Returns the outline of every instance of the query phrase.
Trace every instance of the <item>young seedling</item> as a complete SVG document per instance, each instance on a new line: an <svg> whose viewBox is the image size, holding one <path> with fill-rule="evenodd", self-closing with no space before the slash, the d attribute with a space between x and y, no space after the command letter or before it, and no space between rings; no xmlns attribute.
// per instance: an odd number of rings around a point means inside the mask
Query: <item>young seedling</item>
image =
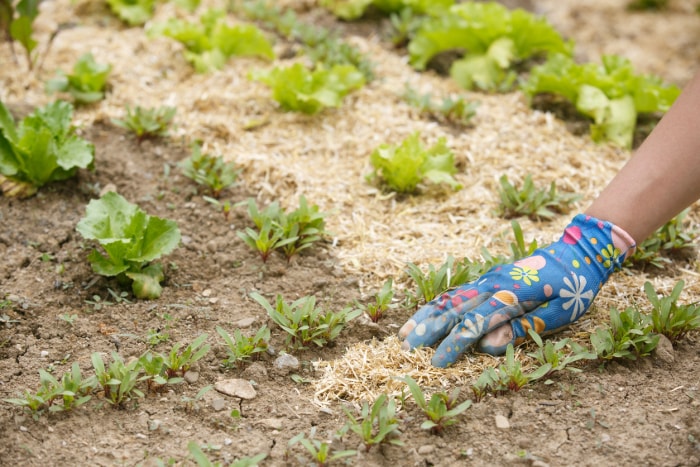
<svg viewBox="0 0 700 467"><path fill-rule="evenodd" d="M262 32L256 26L249 24L239 24L232 26L227 24L225 11L210 9L201 15L198 22L190 22L180 19L173 18L164 23L154 23L148 29L148 35L167 36L183 44L185 48L184 56L195 68L198 73L204 73L220 69L224 67L229 58L236 56L253 56L271 60L275 57L272 45Z"/></svg>
<svg viewBox="0 0 700 467"><path fill-rule="evenodd" d="M215 198L207 196L203 196L203 199L214 206L221 211L226 221L228 221L230 215L231 207L231 201L227 200L223 202Z"/></svg>
<svg viewBox="0 0 700 467"><path fill-rule="evenodd" d="M700 232L696 229L686 225L685 219L690 209L686 209L661 227L637 246L634 254L627 259L626 263L643 266L649 264L658 268L662 268L672 262L667 256L685 252L691 252L695 247L695 240Z"/></svg>
<svg viewBox="0 0 700 467"><path fill-rule="evenodd" d="M499 180L500 186L499 192L500 203L497 209L498 215L507 218L526 215L535 220L543 219L548 220L553 219L557 213L567 213L571 204L579 200L582 196L575 194L557 192L555 182L551 182L549 190L536 187L529 173L525 178L520 188L516 188L508 179L507 175L502 175Z"/></svg>
<svg viewBox="0 0 700 467"><path fill-rule="evenodd" d="M191 411L195 409L198 402L202 400L202 399L206 393L213 389L213 385L209 385L200 389L194 397L190 397L185 395L182 396L181 399L184 405L186 411Z"/></svg>
<svg viewBox="0 0 700 467"><path fill-rule="evenodd" d="M143 378L139 377L141 369L139 360L134 360L127 365L117 352L112 352L112 363L107 369L100 353L94 352L91 358L97 383L101 386L104 392L104 396L107 402L117 407L121 407L127 402L136 397L142 398L145 394L135 387Z"/></svg>
<svg viewBox="0 0 700 467"><path fill-rule="evenodd" d="M182 377L190 369L193 364L205 356L211 348L210 344L205 344L208 334L201 334L180 352L181 344L179 343L175 344L169 353L165 356L163 365L169 382L171 378L174 378L178 376Z"/></svg>
<svg viewBox="0 0 700 467"><path fill-rule="evenodd" d="M148 215L136 205L130 203L117 193L108 192L99 199L90 201L86 209L86 215L77 224L76 229L84 238L98 241L107 256L95 249L88 258L95 273L106 276L115 276L124 281L132 281L132 291L137 298L148 299L158 298L163 290L160 284L164 279L162 264L152 262L175 249L180 241L180 230L174 221Z"/></svg>
<svg viewBox="0 0 700 467"><path fill-rule="evenodd" d="M384 443L401 446L405 443L398 438L401 434L399 420L396 414L396 404L394 399L389 397L385 394L381 394L373 403L371 406L366 402L363 403L361 410L360 416L357 420L347 409L343 408L348 419L347 425L349 429L358 435L368 451L374 446Z"/></svg>
<svg viewBox="0 0 700 467"><path fill-rule="evenodd" d="M589 352L587 349L568 338L562 339L555 343L550 340L543 342L542 337L531 328L528 332L538 348L533 352L527 354L538 362L540 366L550 368L542 377L547 377L556 372L566 369L572 372L579 372L583 370L569 365L577 361L587 359L587 360L596 359L596 354ZM552 380L546 380L544 384L551 384Z"/></svg>
<svg viewBox="0 0 700 467"><path fill-rule="evenodd" d="M164 390L166 385L171 385L181 383L184 379L181 377L170 377L168 374L168 369L165 364L165 357L161 354L154 353L149 350L144 353L139 359L139 363L145 374L145 378L147 382L147 388L148 392L159 392Z"/></svg>
<svg viewBox="0 0 700 467"><path fill-rule="evenodd" d="M426 180L437 185L445 183L455 190L459 190L463 187L452 177L457 171L452 151L447 147L445 138L440 138L435 145L426 149L421 141L419 132L415 132L397 146L383 144L373 151L370 157L370 162L375 170L366 177L369 182L381 179L388 189L400 193L411 194L417 192L419 184Z"/></svg>
<svg viewBox="0 0 700 467"><path fill-rule="evenodd" d="M225 464L218 462L212 462L204 452L198 443L194 441L190 441L187 446L191 457L199 467L221 467ZM261 453L255 456L243 458L226 465L229 467L257 467L260 462L267 457L267 453Z"/></svg>
<svg viewBox="0 0 700 467"><path fill-rule="evenodd" d="M457 405L457 398L459 394L459 388L455 388L450 395L443 392L438 392L433 394L429 402L427 402L424 394L418 383L408 375L399 379L407 384L412 394L415 401L427 419L421 425L421 429L428 430L433 434L442 434L446 428L457 423L457 417L471 406L471 401L467 400Z"/></svg>
<svg viewBox="0 0 700 467"><path fill-rule="evenodd" d="M391 30L390 37L391 42L397 47L405 47L420 29L423 24L427 21L428 16L416 13L411 7L402 9L400 12L392 13L390 17Z"/></svg>
<svg viewBox="0 0 700 467"><path fill-rule="evenodd" d="M441 123L450 123L464 126L470 124L471 120L476 115L477 102L467 101L464 97L460 96L455 99L449 98L443 98L440 104L434 102L431 93L421 95L414 89L407 85L403 98L410 105L418 109L420 113L432 119Z"/></svg>
<svg viewBox="0 0 700 467"><path fill-rule="evenodd" d="M96 102L104 98L108 79L112 66L108 64L98 64L90 52L81 56L76 63L71 74L65 74L61 69L57 73L58 77L46 83L46 89L48 93L58 92L69 93L77 104L88 104Z"/></svg>
<svg viewBox="0 0 700 467"><path fill-rule="evenodd" d="M83 379L78 363L74 362L71 367L71 371L64 374L60 382L59 388L56 394L62 401L62 405L51 405L48 411L68 411L85 403L91 399L90 393L96 384L96 378Z"/></svg>
<svg viewBox="0 0 700 467"><path fill-rule="evenodd" d="M602 360L623 359L635 360L639 357L647 356L657 347L659 336L652 333L652 324L650 316L641 314L635 307L628 307L621 312L614 308L610 308L610 322L609 326L596 329L590 336L590 340L598 358Z"/></svg>
<svg viewBox="0 0 700 467"><path fill-rule="evenodd" d="M421 298L427 303L452 287L457 286L472 281L476 279L485 272L483 263L474 262L465 257L461 262L455 262L455 258L450 255L445 262L436 270L433 265L429 265L428 271L424 274L420 268L413 263L408 263L406 272L409 276L416 284L417 288L413 295L413 301L417 304Z"/></svg>
<svg viewBox="0 0 700 467"><path fill-rule="evenodd" d="M270 330L264 325L251 337L244 336L240 329L235 328L233 338L228 334L226 330L219 326L215 329L223 339L227 346L228 358L223 361L224 367L234 367L238 366L256 354L267 350L269 345L270 335Z"/></svg>
<svg viewBox="0 0 700 467"><path fill-rule="evenodd" d="M271 70L254 72L249 75L250 79L260 82L271 88L273 99L278 102L281 108L286 111L296 111L311 115L330 107L340 107L345 96L365 85L365 79L362 73L352 65L336 65L326 68L319 68L312 71L300 63L296 63L286 68L275 67Z"/></svg>
<svg viewBox="0 0 700 467"><path fill-rule="evenodd" d="M673 343L683 339L690 331L700 328L700 305L696 302L684 305L678 304L677 301L684 287L685 284L682 280L677 282L669 296L658 296L653 286L649 281L645 282L644 287L645 292L652 306L651 316L652 328L653 332L664 335Z"/></svg>
<svg viewBox="0 0 700 467"><path fill-rule="evenodd" d="M94 160L94 146L89 142L77 136L75 127L71 124L74 108L69 102L57 101L36 110L17 124L4 103L0 102L0 144L3 154L0 165L0 190L5 196L24 198L34 195L39 188L50 182L65 180L74 176L79 169L92 169Z"/></svg>
<svg viewBox="0 0 700 467"><path fill-rule="evenodd" d="M374 303L370 303L366 305L361 304L357 301L356 304L357 308L361 310L369 317L372 322L377 323L388 309L392 307L391 303L394 296L394 292L392 286L394 281L390 278L386 280L381 289L374 297Z"/></svg>
<svg viewBox="0 0 700 467"><path fill-rule="evenodd" d="M153 15L156 0L106 0L107 3L116 16L118 16L120 20L131 26L140 26L146 23Z"/></svg>
<svg viewBox="0 0 700 467"><path fill-rule="evenodd" d="M192 146L192 154L178 164L184 175L196 182L197 184L205 186L211 191L213 198L218 199L222 191L235 185L238 176L240 171L236 166L234 162L226 162L222 156L213 156L207 153L202 153L200 142L195 142Z"/></svg>
<svg viewBox="0 0 700 467"><path fill-rule="evenodd" d="M334 451L331 442L316 440L316 426L311 428L308 439L303 431L288 441L288 445L291 447L297 444L301 444L311 458L311 463L318 467L324 467L337 460L356 455L357 451L353 450ZM299 455L298 460L299 464L308 465L308 458Z"/></svg>
<svg viewBox="0 0 700 467"><path fill-rule="evenodd" d="M314 296L304 296L290 304L284 301L282 295L277 295L274 308L261 294L254 292L249 295L262 306L274 322L287 333L285 346L294 349L302 349L313 343L321 347L333 341L343 329L346 323L363 313L359 310L353 310L346 308L339 312L328 311L324 313L320 308L316 307L316 300Z"/></svg>
<svg viewBox="0 0 700 467"><path fill-rule="evenodd" d="M139 143L148 138L162 137L167 136L169 128L175 115L176 111L175 107L162 106L157 108L145 108L138 106L132 109L129 105L126 105L126 116L122 119L112 119L112 123L118 126L134 133Z"/></svg>

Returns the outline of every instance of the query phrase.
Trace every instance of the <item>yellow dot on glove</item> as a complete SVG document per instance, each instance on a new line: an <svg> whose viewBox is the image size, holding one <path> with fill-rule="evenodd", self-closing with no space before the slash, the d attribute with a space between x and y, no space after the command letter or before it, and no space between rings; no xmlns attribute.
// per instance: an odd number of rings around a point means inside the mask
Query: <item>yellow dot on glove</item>
<svg viewBox="0 0 700 467"><path fill-rule="evenodd" d="M518 298L513 292L505 290L497 291L493 296L493 298L504 304L509 305L513 305L518 303Z"/></svg>

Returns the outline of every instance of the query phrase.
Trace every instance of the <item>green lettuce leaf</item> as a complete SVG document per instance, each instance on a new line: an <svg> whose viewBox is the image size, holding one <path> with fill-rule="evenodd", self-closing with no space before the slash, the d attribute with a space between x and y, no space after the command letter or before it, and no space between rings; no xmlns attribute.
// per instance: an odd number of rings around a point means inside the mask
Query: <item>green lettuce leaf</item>
<svg viewBox="0 0 700 467"><path fill-rule="evenodd" d="M46 83L46 89L48 93L57 92L69 92L77 104L87 104L96 102L104 98L107 81L112 69L111 65L97 63L91 53L86 53L79 57L74 66L72 73L66 74L59 69L57 78L50 80Z"/></svg>
<svg viewBox="0 0 700 467"><path fill-rule="evenodd" d="M375 170L367 179L372 180L379 176L391 190L402 193L412 193L416 191L419 184L426 179L435 184L445 183L457 191L463 187L452 176L458 171L455 167L454 156L448 147L444 138L440 138L436 144L426 150L420 140L420 134L416 132L407 138L398 146L393 146L386 144L381 145L370 155L370 161Z"/></svg>
<svg viewBox="0 0 700 467"><path fill-rule="evenodd" d="M314 71L309 71L303 64L297 63L287 68L274 68L269 71L253 73L250 77L267 85L272 89L273 97L281 106L285 110L298 111L309 114L314 114L328 107L339 107L344 97L352 91L361 88L365 83L364 75L352 65L336 65L330 68L320 68Z"/></svg>
<svg viewBox="0 0 700 467"><path fill-rule="evenodd" d="M38 188L50 182L62 180L72 177L79 168L92 168L94 159L94 146L89 142L77 136L71 124L73 108L69 102L57 101L36 110L17 125L8 109L0 101L0 172L4 192L12 191L15 196L24 197L33 195Z"/></svg>
<svg viewBox="0 0 700 467"><path fill-rule="evenodd" d="M500 90L509 88L516 79L511 69L515 64L537 55L554 53L571 54L572 44L563 40L561 36L546 20L523 10L510 10L495 2L465 2L453 6L443 14L435 16L424 22L408 46L411 64L417 69L422 70L426 68L429 61L439 53L450 51L458 51L463 54L463 58L453 63L451 74L465 89L475 87L487 90Z"/></svg>
<svg viewBox="0 0 700 467"><path fill-rule="evenodd" d="M578 64L569 57L561 55L553 55L543 64L533 68L529 77L522 85L522 89L530 99L537 94L548 93L560 95L575 105L578 111L592 119L591 134L594 141L610 141L621 147L630 148L632 144L638 113L666 112L680 93L680 89L676 86L665 84L659 77L636 74L630 61L618 56L603 56L601 64L592 63Z"/></svg>
<svg viewBox="0 0 700 467"><path fill-rule="evenodd" d="M107 0L107 3L115 14L123 21L132 26L137 26L142 25L148 21L152 16L155 8L155 0Z"/></svg>
<svg viewBox="0 0 700 467"><path fill-rule="evenodd" d="M97 200L93 200L87 205L85 217L80 220L76 229L84 238L97 241L103 249L106 255L94 250L88 257L95 272L107 276L116 276L123 273L134 281L132 289L138 298L154 298L150 292L145 295L141 292L145 282L151 281L158 277L157 282L162 281L162 269L149 267L151 262L171 252L178 246L181 236L177 224L173 221L148 215L137 206L127 201L116 193L110 191ZM152 284L146 289L153 290Z"/></svg>
<svg viewBox="0 0 700 467"><path fill-rule="evenodd" d="M323 0L319 3L338 17L347 20L352 20L360 18L365 12L368 7L373 6L385 13L396 13L406 8L410 8L414 13L423 14L440 11L445 9L454 4L454 0L348 0Z"/></svg>

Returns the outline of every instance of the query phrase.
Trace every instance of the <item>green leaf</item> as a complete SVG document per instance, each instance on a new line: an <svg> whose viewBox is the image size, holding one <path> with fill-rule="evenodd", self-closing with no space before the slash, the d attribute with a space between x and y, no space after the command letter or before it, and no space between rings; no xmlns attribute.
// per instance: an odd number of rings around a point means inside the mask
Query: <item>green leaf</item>
<svg viewBox="0 0 700 467"><path fill-rule="evenodd" d="M115 14L123 21L132 26L137 26L146 23L151 17L153 13L155 4L155 0L107 0L107 3Z"/></svg>

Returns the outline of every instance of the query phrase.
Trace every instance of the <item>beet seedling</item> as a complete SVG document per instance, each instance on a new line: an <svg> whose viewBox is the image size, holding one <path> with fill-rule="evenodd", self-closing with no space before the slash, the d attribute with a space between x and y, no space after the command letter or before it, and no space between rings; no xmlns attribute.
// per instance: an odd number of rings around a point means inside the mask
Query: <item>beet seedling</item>
<svg viewBox="0 0 700 467"><path fill-rule="evenodd" d="M338 312L328 311L324 312L316 306L316 298L312 296L305 296L291 303L286 303L281 295L277 295L274 308L261 294L254 292L249 295L262 306L274 322L287 333L285 345L294 349L302 349L312 343L321 347L333 341L339 334L347 322L361 314L360 310L353 310L346 308Z"/></svg>
<svg viewBox="0 0 700 467"><path fill-rule="evenodd" d="M314 425L310 430L308 439L303 431L289 440L288 445L291 447L297 444L301 444L310 456L312 464L318 467L325 467L337 460L347 457L356 455L357 451L353 450L334 451L331 442L321 441L315 438L316 432L316 428ZM307 465L307 459L301 456L298 458L299 464Z"/></svg>
<svg viewBox="0 0 700 467"><path fill-rule="evenodd" d="M508 179L507 175L502 175L499 180L500 186L499 192L500 203L497 209L498 215L507 218L526 215L534 220L544 219L551 220L558 213L568 213L570 205L580 199L580 195L569 193L558 193L555 182L551 182L549 190L536 187L529 173L525 178L520 188L516 188Z"/></svg>
<svg viewBox="0 0 700 467"><path fill-rule="evenodd" d="M148 138L160 137L167 136L169 128L176 112L176 107L163 106L156 108L144 108L140 106L136 106L133 110L129 105L126 105L126 116L122 119L112 119L112 123L118 126L134 133L139 143Z"/></svg>
<svg viewBox="0 0 700 467"><path fill-rule="evenodd" d="M679 341L691 331L700 328L700 306L697 302L685 305L680 305L677 302L685 284L682 280L676 283L670 295L659 297L650 282L645 282L644 287L645 293L652 305L651 318L653 332L665 335L672 343Z"/></svg>
<svg viewBox="0 0 700 467"><path fill-rule="evenodd" d="M391 302L394 296L394 292L392 287L393 281L390 277L385 282L380 290L374 297L374 303L370 303L366 305L356 303L357 307L369 317L372 322L377 323L388 309L392 307Z"/></svg>
<svg viewBox="0 0 700 467"><path fill-rule="evenodd" d="M231 367L238 366L243 362L258 353L266 351L268 349L270 337L270 330L264 325L251 337L244 336L240 329L235 328L233 338L228 334L226 330L219 326L215 329L223 339L227 346L228 358L223 361L224 367Z"/></svg>
<svg viewBox="0 0 700 467"><path fill-rule="evenodd" d="M234 186L240 171L233 162L226 162L222 156L213 156L207 153L202 153L200 142L195 142L192 146L192 154L178 164L184 175L201 185L208 187L214 199L218 199L222 191L233 186Z"/></svg>
<svg viewBox="0 0 700 467"><path fill-rule="evenodd" d="M590 336L590 340L598 358L603 360L622 359L635 360L640 357L649 355L656 347L660 336L652 333L652 322L650 316L641 314L635 307L628 307L620 312L614 308L610 308L610 324L605 327L598 328Z"/></svg>
<svg viewBox="0 0 700 467"><path fill-rule="evenodd" d="M418 109L421 114L441 123L451 123L464 126L470 124L471 120L476 115L477 102L468 101L463 97L459 97L455 99L449 98L443 98L439 104L434 102L431 93L421 95L414 89L407 85L403 98L408 104Z"/></svg>
<svg viewBox="0 0 700 467"><path fill-rule="evenodd" d="M457 398L459 394L459 388L455 388L449 395L443 392L438 392L433 394L429 402L427 402L424 394L418 383L408 375L403 378L398 378L407 384L413 396L414 400L427 418L421 425L421 429L428 430L433 434L442 434L445 428L458 422L457 417L471 406L471 401L467 400L457 405Z"/></svg>
<svg viewBox="0 0 700 467"><path fill-rule="evenodd" d="M396 403L394 399L389 397L385 394L381 394L373 403L371 406L366 402L363 403L361 410L360 416L357 420L346 408L343 408L348 419L347 425L349 429L358 435L368 451L374 446L384 443L401 446L405 443L398 438L401 434L399 420L396 413Z"/></svg>
<svg viewBox="0 0 700 467"><path fill-rule="evenodd" d="M97 383L102 387L106 401L114 406L121 407L125 403L131 400L136 396L140 398L144 397L143 392L136 388L137 383L144 378L139 378L141 368L138 360L134 360L127 365L118 353L112 351L112 362L108 369L105 366L102 357L99 353L95 352L91 357Z"/></svg>
<svg viewBox="0 0 700 467"><path fill-rule="evenodd" d="M649 264L658 268L662 268L672 261L666 256L686 252L691 252L695 247L695 241L700 231L685 224L685 219L690 209L686 209L655 231L652 235L648 237L637 246L634 254L627 259L625 264L642 265Z"/></svg>
<svg viewBox="0 0 700 467"><path fill-rule="evenodd" d="M205 356L211 348L210 344L205 344L208 334L201 334L189 344L180 353L181 343L176 343L165 357L163 363L168 380L177 376L183 376L190 369L193 364Z"/></svg>
<svg viewBox="0 0 700 467"><path fill-rule="evenodd" d="M538 347L534 352L526 354L533 358L543 367L548 367L547 371L542 377L546 377L557 371L562 371L566 369L572 372L579 372L583 370L568 365L583 359L596 359L596 355L568 338L563 339L555 343L549 340L543 342L541 336L531 329L527 332ZM552 380L547 380L544 384L551 384Z"/></svg>
<svg viewBox="0 0 700 467"><path fill-rule="evenodd" d="M408 263L406 273L413 279L416 284L417 288L413 295L413 300L416 304L421 297L426 303L453 287L472 281L476 279L485 272L484 265L465 258L460 262L455 262L455 258L450 255L444 263L437 269L432 265L429 265L428 271L424 274L419 267L412 263Z"/></svg>

